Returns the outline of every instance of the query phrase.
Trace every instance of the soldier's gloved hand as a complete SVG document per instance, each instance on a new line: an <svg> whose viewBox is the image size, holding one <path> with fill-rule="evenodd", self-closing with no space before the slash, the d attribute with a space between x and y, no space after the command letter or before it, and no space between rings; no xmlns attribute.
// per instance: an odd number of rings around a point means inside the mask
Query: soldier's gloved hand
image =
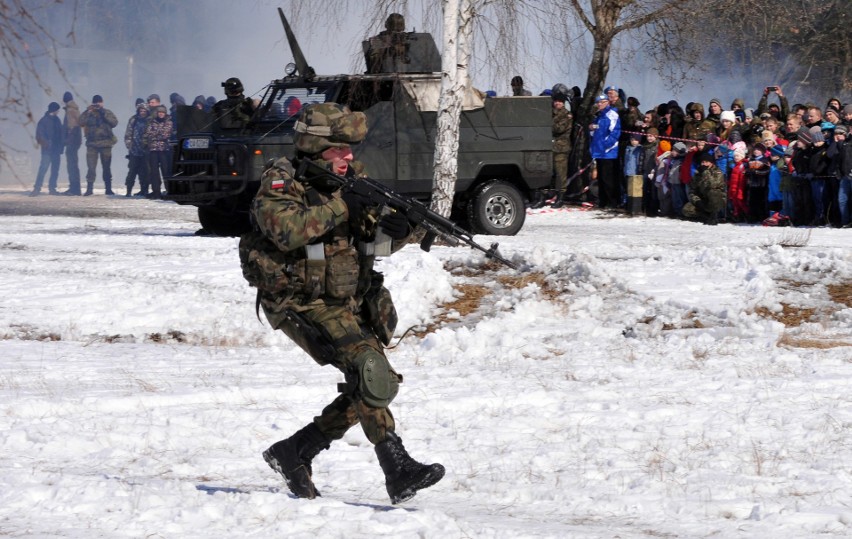
<svg viewBox="0 0 852 539"><path fill-rule="evenodd" d="M381 229L390 237L395 240L400 240L405 238L410 233L410 228L408 220L402 213L395 211L382 216L378 223Z"/></svg>
<svg viewBox="0 0 852 539"><path fill-rule="evenodd" d="M363 214L364 207L372 205L369 197L352 191L343 191L341 197L346 204L349 212L349 222L355 222L359 221Z"/></svg>

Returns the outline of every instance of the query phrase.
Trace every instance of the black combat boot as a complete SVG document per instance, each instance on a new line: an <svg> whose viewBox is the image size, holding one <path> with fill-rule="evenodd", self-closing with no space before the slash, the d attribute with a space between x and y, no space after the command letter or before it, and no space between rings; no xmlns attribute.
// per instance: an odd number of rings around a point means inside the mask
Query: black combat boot
<svg viewBox="0 0 852 539"><path fill-rule="evenodd" d="M529 208L532 209L539 209L545 206L546 202L549 197L549 193L545 191L536 191L533 199L530 203Z"/></svg>
<svg viewBox="0 0 852 539"><path fill-rule="evenodd" d="M93 193L93 187L94 183L92 182L88 182L87 184L87 188L83 196L91 196Z"/></svg>
<svg viewBox="0 0 852 539"><path fill-rule="evenodd" d="M417 491L428 487L436 483L444 476L445 470L441 464L435 463L429 465L421 464L410 457L404 447L400 438L393 432L387 432L386 440L376 445L375 450L380 464L386 478L386 488L393 504L397 504L408 500L415 496Z"/></svg>
<svg viewBox="0 0 852 539"><path fill-rule="evenodd" d="M565 205L564 196L566 194L562 191L560 191L557 196L553 203L551 205L552 208L557 209L561 208Z"/></svg>
<svg viewBox="0 0 852 539"><path fill-rule="evenodd" d="M330 441L319 429L314 423L310 423L289 438L275 443L263 453L263 458L271 468L283 476L288 487L294 495L300 498L312 499L320 495L312 481L312 474L311 461L321 450L326 449L330 446Z"/></svg>
<svg viewBox="0 0 852 539"><path fill-rule="evenodd" d="M105 180L105 195L112 195L116 194L112 191L111 186L111 181L112 180L108 181Z"/></svg>
<svg viewBox="0 0 852 539"><path fill-rule="evenodd" d="M133 189L132 185L128 185L126 188L126 192L125 197L131 197L132 195L132 189Z"/></svg>

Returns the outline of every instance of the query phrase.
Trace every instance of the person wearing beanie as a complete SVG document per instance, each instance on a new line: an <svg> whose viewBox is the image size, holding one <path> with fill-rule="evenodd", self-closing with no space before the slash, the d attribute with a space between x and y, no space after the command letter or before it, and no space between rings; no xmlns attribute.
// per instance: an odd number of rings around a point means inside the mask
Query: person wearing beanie
<svg viewBox="0 0 852 539"><path fill-rule="evenodd" d="M726 183L724 174L716 166L712 151L703 151L694 158L698 164L697 171L690 184L689 199L682 209L682 215L687 219L699 221L709 225L716 225L720 214L725 207L726 199L725 195Z"/></svg>
<svg viewBox="0 0 852 539"><path fill-rule="evenodd" d="M595 120L589 127L591 139L590 144L590 152L592 159L596 161L595 168L598 184L598 200L600 208L617 208L620 204L620 171L618 166L619 150L619 140L621 133L621 122L617 110L613 108L606 94L600 94L595 101L597 112Z"/></svg>
<svg viewBox="0 0 852 539"><path fill-rule="evenodd" d="M674 217L678 217L682 216L682 209L688 200L687 195L686 187L681 178L682 175L681 170L684 165L688 149L685 143L678 141L673 144L669 157L666 164L666 181L669 185L671 191L670 196L670 203L671 205L669 215Z"/></svg>
<svg viewBox="0 0 852 539"><path fill-rule="evenodd" d="M712 98L709 102L708 107L708 111L706 119L714 123L714 130L718 129L720 118L723 108L721 102L718 98Z"/></svg>
<svg viewBox="0 0 852 539"><path fill-rule="evenodd" d="M146 198L161 199L162 195L161 187L163 178L168 177L170 169L169 151L170 147L168 142L173 131L171 118L165 105L160 105L151 111L151 116L147 122L143 140L148 152L148 181L151 191Z"/></svg>
<svg viewBox="0 0 852 539"><path fill-rule="evenodd" d="M829 199L834 199L827 190L828 178L830 174L831 159L828 154L828 147L826 139L820 127L816 126L810 129L812 140L812 149L808 166L809 180L811 191L811 197L814 213L810 226L825 226L828 222L827 210Z"/></svg>
<svg viewBox="0 0 852 539"><path fill-rule="evenodd" d="M139 178L140 190L136 196L146 196L149 190L148 177L148 152L145 146L144 136L149 116L149 109L143 101L136 106L136 113L128 121L124 136L124 142L128 152L127 156L128 162L128 173L125 180L126 190L125 197L130 197L137 177Z"/></svg>
<svg viewBox="0 0 852 539"><path fill-rule="evenodd" d="M61 107L57 102L50 102L44 115L39 121L36 130L36 138L41 150L41 159L34 186L29 196L36 196L40 194L45 174L50 168L50 174L48 184L49 192L52 196L59 194L56 188L61 156L64 144L64 140L61 121L56 116Z"/></svg>
<svg viewBox="0 0 852 539"><path fill-rule="evenodd" d="M837 199L840 219L839 225L844 228L852 228L852 137L850 137L850 129L844 125L838 125L835 130L832 155L835 177L839 178L837 182Z"/></svg>
<svg viewBox="0 0 852 539"><path fill-rule="evenodd" d="M659 210L659 199L656 187L655 181L656 159L660 153L658 138L659 133L656 127L650 127L645 130L645 141L642 146L642 152L639 165L639 170L643 177L643 206L646 217L654 217L658 216Z"/></svg>
<svg viewBox="0 0 852 539"><path fill-rule="evenodd" d="M117 139L113 132L113 128L117 127L118 121L113 112L103 107L103 96L95 95L92 99L92 103L80 117L80 123L84 130L86 139L87 181L87 189L83 196L92 196L94 184L96 177L96 169L99 158L101 162L103 179L106 195L114 195L111 188L112 178L111 167L112 147L117 143Z"/></svg>
<svg viewBox="0 0 852 539"><path fill-rule="evenodd" d="M65 111L63 121L64 152L66 159L66 169L68 177L68 189L61 194L66 195L77 196L81 195L81 181L79 166L79 150L82 145L83 139L80 121L80 110L70 91L65 91L63 98Z"/></svg>

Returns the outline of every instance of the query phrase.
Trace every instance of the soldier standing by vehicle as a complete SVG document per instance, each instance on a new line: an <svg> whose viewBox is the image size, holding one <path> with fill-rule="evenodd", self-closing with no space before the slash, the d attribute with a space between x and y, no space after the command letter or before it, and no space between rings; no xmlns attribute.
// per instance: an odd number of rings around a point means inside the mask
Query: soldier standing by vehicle
<svg viewBox="0 0 852 539"><path fill-rule="evenodd" d="M143 102L136 106L136 114L129 119L125 132L124 141L128 151L128 172L125 182L127 190L125 197L131 197L136 176L138 176L140 185L139 196L144 196L148 194L149 187L148 178L148 157L144 142L144 137L149 116L149 109Z"/></svg>
<svg viewBox="0 0 852 539"><path fill-rule="evenodd" d="M82 144L82 130L80 126L80 115L79 106L74 102L72 92L66 91L63 97L65 112L63 124L65 143L66 166L69 184L69 189L62 194L78 196L81 194L80 174L78 156L79 149Z"/></svg>
<svg viewBox="0 0 852 539"><path fill-rule="evenodd" d="M218 102L213 106L214 117L220 129L241 129L250 121L255 109L254 102L250 99L244 96L244 88L239 78L232 77L221 83L225 91L226 99Z"/></svg>
<svg viewBox="0 0 852 539"><path fill-rule="evenodd" d="M442 478L445 470L440 464L423 465L409 456L397 434L393 416L388 408L403 378L393 370L382 349L393 334L397 319L389 291L383 287L383 275L373 270L376 235L380 230L392 239L392 252L402 247L413 229L405 216L395 212L380 217L368 197L351 191L327 190L316 184L317 177L297 177L293 166L306 157L337 174L355 176L356 167L349 144L362 141L366 133L366 116L333 102L306 106L295 125L294 145L298 154L293 165L285 157L278 160L262 175L261 186L250 208L254 229L240 238L240 256L244 277L258 289L258 302L271 326L284 332L320 365L331 365L344 373L346 381L341 394L316 417L292 436L269 447L262 455L269 465L282 476L295 496L312 499L319 494L312 481L311 459L359 422L375 450L386 479L386 488L393 504L412 498L418 490L431 486Z"/></svg>
<svg viewBox="0 0 852 539"><path fill-rule="evenodd" d="M80 117L80 123L85 132L87 150L86 154L87 164L87 189L83 196L89 196L93 194L93 188L96 177L96 169L99 156L100 157L104 184L106 189L105 194L110 195L114 194L111 188L111 164L112 148L117 141L112 129L117 126L118 122L113 112L103 107L103 97L95 94L92 99L92 103Z"/></svg>

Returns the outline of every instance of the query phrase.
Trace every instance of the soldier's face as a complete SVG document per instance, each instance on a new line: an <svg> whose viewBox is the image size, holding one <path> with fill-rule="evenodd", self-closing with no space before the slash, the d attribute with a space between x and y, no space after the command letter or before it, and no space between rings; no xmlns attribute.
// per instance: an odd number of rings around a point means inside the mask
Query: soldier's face
<svg viewBox="0 0 852 539"><path fill-rule="evenodd" d="M324 150L321 154L322 159L329 161L332 165L333 172L341 175L346 173L350 162L354 159L351 149L348 145L343 147L334 147Z"/></svg>

